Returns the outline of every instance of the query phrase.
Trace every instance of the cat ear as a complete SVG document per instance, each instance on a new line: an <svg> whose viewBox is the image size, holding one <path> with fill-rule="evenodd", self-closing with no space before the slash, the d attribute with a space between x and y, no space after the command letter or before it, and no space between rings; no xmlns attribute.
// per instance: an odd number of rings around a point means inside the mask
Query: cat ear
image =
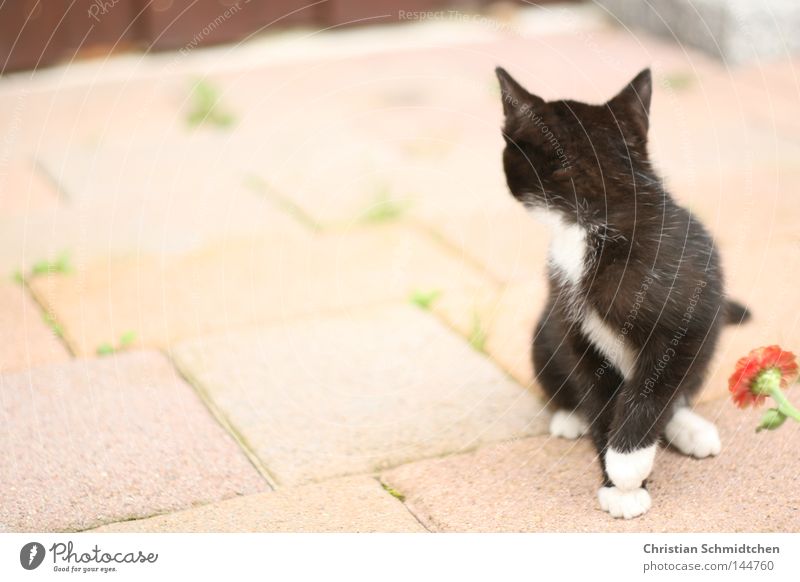
<svg viewBox="0 0 800 582"><path fill-rule="evenodd" d="M503 107L504 113L506 117L513 117L521 115L544 104L543 100L537 96L530 93L526 90L506 71L502 67L497 67L495 71L500 84Z"/></svg>
<svg viewBox="0 0 800 582"><path fill-rule="evenodd" d="M630 83L607 103L613 110L618 111L636 124L643 136L646 136L649 126L649 114L652 92L652 78L650 69L646 68L639 73Z"/></svg>

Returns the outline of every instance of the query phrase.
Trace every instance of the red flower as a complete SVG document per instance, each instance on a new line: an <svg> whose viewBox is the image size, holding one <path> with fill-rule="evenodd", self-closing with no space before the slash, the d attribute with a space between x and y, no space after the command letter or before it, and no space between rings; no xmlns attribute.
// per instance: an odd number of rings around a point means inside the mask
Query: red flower
<svg viewBox="0 0 800 582"><path fill-rule="evenodd" d="M775 345L754 349L746 356L738 360L735 370L729 380L729 389L737 406L744 408L750 405L757 406L763 404L766 396L771 393L765 389L770 382L774 383L778 380L781 388L785 388L798 377L798 365L794 354Z"/></svg>

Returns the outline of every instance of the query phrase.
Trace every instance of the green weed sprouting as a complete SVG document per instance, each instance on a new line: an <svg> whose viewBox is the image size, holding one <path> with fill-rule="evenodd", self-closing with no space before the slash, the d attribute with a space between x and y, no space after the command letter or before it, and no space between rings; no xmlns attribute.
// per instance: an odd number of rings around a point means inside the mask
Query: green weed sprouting
<svg viewBox="0 0 800 582"><path fill-rule="evenodd" d="M190 109L186 119L188 126L195 127L204 124L210 124L222 128L230 127L235 121L235 116L222 106L219 91L213 84L202 79L195 82L192 88L190 96Z"/></svg>

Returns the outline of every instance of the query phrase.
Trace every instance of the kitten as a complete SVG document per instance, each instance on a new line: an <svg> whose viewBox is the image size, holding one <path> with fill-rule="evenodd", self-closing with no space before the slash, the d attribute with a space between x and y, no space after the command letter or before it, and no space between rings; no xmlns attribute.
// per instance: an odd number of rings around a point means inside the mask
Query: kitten
<svg viewBox="0 0 800 582"><path fill-rule="evenodd" d="M566 100L547 102L523 89L505 70L498 68L505 116L503 161L508 187L516 199L554 230L549 250L549 298L533 337L533 359L536 378L557 408L550 425L551 435L573 439L587 433L592 437L602 463L604 482L598 493L600 507L615 517L633 518L646 512L652 504L646 485L661 437L682 453L699 458L719 454L721 446L716 426L691 410L690 399L701 386L723 324L744 321L750 316L746 308L725 298L719 260L714 241L695 216L672 199L649 162L647 148L648 118L653 83L649 69L640 72L620 93L601 106Z"/></svg>

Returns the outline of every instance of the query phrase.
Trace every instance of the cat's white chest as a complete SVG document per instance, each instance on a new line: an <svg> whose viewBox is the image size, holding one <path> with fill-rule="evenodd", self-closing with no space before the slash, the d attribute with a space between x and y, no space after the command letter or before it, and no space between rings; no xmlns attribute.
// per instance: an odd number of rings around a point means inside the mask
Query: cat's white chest
<svg viewBox="0 0 800 582"><path fill-rule="evenodd" d="M627 343L621 329L613 329L593 308L587 308L580 320L580 328L582 332L602 355L627 379L633 374L636 361L636 354Z"/></svg>
<svg viewBox="0 0 800 582"><path fill-rule="evenodd" d="M551 227L552 231L552 236L549 248L549 262L566 282L576 285L580 280L586 267L587 243L587 237L585 229L575 224L566 223L558 212L544 209L536 208L530 211L537 220Z"/></svg>
<svg viewBox="0 0 800 582"><path fill-rule="evenodd" d="M549 262L565 283L573 286L578 284L587 268L588 258L588 239L586 230L578 225L566 222L558 212L537 208L530 211L537 220L551 227L552 235L549 250ZM580 309L579 324L581 331L600 353L605 357L627 378L634 370L636 355L626 343L624 337L619 330L612 329L600 315L591 308Z"/></svg>

